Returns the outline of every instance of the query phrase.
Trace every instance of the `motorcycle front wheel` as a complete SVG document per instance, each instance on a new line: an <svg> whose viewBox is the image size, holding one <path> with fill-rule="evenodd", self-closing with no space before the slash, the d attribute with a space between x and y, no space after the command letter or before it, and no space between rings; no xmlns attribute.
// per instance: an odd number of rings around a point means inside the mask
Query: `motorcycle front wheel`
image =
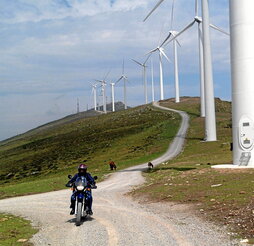
<svg viewBox="0 0 254 246"><path fill-rule="evenodd" d="M82 210L82 202L78 202L77 207L76 223L76 226L79 226L81 224Z"/></svg>

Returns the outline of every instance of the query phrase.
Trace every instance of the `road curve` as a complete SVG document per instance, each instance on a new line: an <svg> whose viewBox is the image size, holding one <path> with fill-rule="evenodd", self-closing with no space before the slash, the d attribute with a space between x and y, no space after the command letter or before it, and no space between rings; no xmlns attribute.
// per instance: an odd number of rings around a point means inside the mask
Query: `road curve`
<svg viewBox="0 0 254 246"><path fill-rule="evenodd" d="M65 190L2 200L0 202L0 212L7 212L22 216L31 220L34 226L38 226L41 230L30 240L36 245L44 246L48 245L61 246L75 245L104 246L144 246L162 245L173 246L181 245L184 246L190 246L239 245L235 242L230 241L223 231L213 225L207 224L191 214L187 207L182 205L166 204L155 203L145 204L137 203L124 194L136 186L144 182L141 172L144 168L147 168L147 163L116 172L107 180L98 184L98 189L94 191L94 203L93 207L94 213L93 217L87 220L79 227L75 227L75 219L69 215L69 206L70 190ZM182 117L182 121L181 126L175 138L164 155L152 161L155 166L174 157L180 153L183 147L188 126L189 118L187 114L181 111L171 110L179 113ZM154 102L154 106L166 110L170 110L160 106Z"/></svg>

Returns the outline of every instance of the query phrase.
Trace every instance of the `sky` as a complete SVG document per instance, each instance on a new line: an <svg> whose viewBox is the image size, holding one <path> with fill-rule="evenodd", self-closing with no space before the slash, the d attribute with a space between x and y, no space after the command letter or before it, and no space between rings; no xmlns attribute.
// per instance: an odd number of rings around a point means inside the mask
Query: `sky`
<svg viewBox="0 0 254 246"><path fill-rule="evenodd" d="M77 112L77 100L79 100L80 112L93 107L92 89L89 83L94 83L96 79L103 79L109 71L107 82L107 102L111 102L111 92L109 83L115 81L121 76L123 59L125 64L125 72L129 80L127 87L127 104L132 107L144 103L144 91L142 81L142 71L131 59L144 62L147 53L165 39L171 27L171 12L172 0L165 0L149 18L146 22L142 21L159 0L0 0L0 140L16 135L43 124ZM180 96L199 96L199 70L197 32L197 26L195 25L178 39L181 45L178 49L179 55ZM231 100L230 61L230 49L229 36L211 29L211 39L215 96L225 100ZM175 0L173 29L179 31L194 19L194 0ZM228 0L210 0L210 22L229 32L229 25ZM171 43L165 47L165 51L171 61L163 60L164 83L165 98L174 97L173 51ZM158 54L154 54L153 59L154 67L155 97L159 100L159 71ZM123 86L120 82L115 89L117 101L123 101ZM151 100L151 86L150 63L148 63L149 102ZM102 100L98 89L98 96L101 104Z"/></svg>

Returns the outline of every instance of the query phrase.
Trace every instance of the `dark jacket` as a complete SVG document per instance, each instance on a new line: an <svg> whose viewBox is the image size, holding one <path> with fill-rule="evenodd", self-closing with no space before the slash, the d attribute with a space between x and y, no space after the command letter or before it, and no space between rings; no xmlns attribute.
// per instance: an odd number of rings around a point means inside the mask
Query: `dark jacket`
<svg viewBox="0 0 254 246"><path fill-rule="evenodd" d="M89 174L91 173L81 173L83 174L78 173L76 174L70 179L66 186L70 186L68 184L72 184L76 181L78 177L84 176L87 180L89 185L95 185L95 181L94 178Z"/></svg>

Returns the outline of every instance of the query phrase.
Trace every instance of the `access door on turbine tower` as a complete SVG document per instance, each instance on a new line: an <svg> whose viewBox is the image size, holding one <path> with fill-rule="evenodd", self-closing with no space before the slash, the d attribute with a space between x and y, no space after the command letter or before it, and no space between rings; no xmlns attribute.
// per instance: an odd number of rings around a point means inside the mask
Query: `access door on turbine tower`
<svg viewBox="0 0 254 246"><path fill-rule="evenodd" d="M239 123L239 139L240 145L243 150L250 150L253 148L254 140L254 123L252 119L251 119L247 116L242 116Z"/></svg>

